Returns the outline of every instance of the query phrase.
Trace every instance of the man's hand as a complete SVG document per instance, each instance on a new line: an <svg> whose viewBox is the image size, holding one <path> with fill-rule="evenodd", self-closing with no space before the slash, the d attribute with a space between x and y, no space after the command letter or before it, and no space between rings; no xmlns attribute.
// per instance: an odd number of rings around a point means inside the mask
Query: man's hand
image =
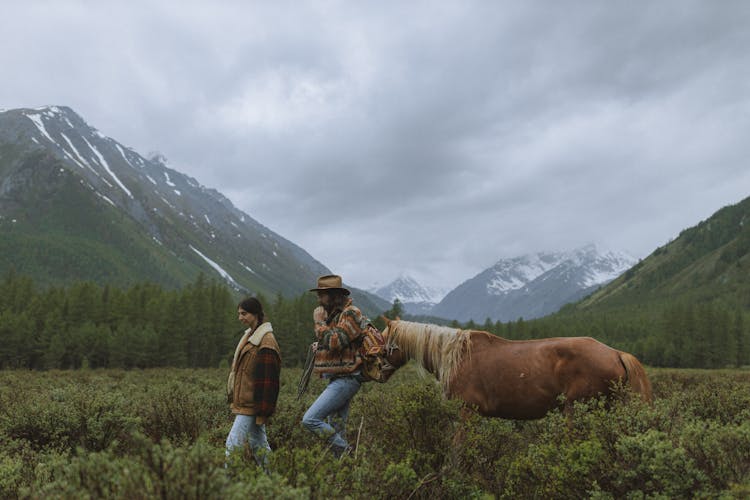
<svg viewBox="0 0 750 500"><path fill-rule="evenodd" d="M313 319L316 324L319 323L325 323L327 318L327 314L323 306L319 306L314 309L313 314Z"/></svg>
<svg viewBox="0 0 750 500"><path fill-rule="evenodd" d="M318 347L318 342L313 342L311 345L312 351L315 352L317 351Z"/></svg>

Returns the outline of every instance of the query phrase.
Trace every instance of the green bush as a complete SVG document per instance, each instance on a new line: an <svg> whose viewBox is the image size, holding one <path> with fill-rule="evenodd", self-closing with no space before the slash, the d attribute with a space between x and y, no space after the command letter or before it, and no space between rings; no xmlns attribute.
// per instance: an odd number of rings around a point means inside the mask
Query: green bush
<svg viewBox="0 0 750 500"><path fill-rule="evenodd" d="M701 491L707 478L704 472L699 469L684 448L677 446L666 433L656 430L649 430L642 434L623 437L616 445L616 458L620 473L615 476L615 483L622 493L642 492L647 495L661 493L670 498L683 498L691 496L696 491Z"/></svg>
<svg viewBox="0 0 750 500"><path fill-rule="evenodd" d="M0 498L11 498L18 490L21 486L23 481L23 463L21 458L17 457L8 456L4 453L0 453Z"/></svg>
<svg viewBox="0 0 750 500"><path fill-rule="evenodd" d="M700 469L705 472L715 489L720 489L729 484L735 484L743 481L750 473L750 421L746 421L738 425L721 425L716 421L693 421L686 425L680 436L681 444Z"/></svg>
<svg viewBox="0 0 750 500"><path fill-rule="evenodd" d="M346 439L357 447L341 460L335 460L324 444L301 427L301 417L326 384L324 380L312 379L309 392L297 400L295 391L300 370L284 369L277 412L267 427L273 452L270 458L271 476L265 474L248 454L234 454L225 469L224 443L232 420L223 396L226 370L206 369L103 370L34 372L0 371L0 498L11 498L384 498L440 499L445 498L743 498L750 492L750 421L748 413L749 375L743 371L649 370L657 397L653 406L632 398L576 402L568 412L554 411L543 419L531 421L494 420L469 413L464 420L459 402L444 400L436 383L408 365L386 384L366 383L352 402Z"/></svg>

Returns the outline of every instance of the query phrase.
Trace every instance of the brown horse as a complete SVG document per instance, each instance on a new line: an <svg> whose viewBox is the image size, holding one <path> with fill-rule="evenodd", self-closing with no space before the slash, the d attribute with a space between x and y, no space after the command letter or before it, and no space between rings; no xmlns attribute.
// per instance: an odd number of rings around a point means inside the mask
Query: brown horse
<svg viewBox="0 0 750 500"><path fill-rule="evenodd" d="M383 333L387 340L388 360L396 369L412 359L437 378L446 397L460 399L484 416L514 419L534 419L543 417L548 411L563 404L568 411L574 401L604 395L610 396L617 382L627 383L631 389L647 402L652 400L651 384L640 362L632 355L609 347L589 337L553 338L522 341L510 341L482 331L456 329L435 325L396 320L388 321Z"/></svg>

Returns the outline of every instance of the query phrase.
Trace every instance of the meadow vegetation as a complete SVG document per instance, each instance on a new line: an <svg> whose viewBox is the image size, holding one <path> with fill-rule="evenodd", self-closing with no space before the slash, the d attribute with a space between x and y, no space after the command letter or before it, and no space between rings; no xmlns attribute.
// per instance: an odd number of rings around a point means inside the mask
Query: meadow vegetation
<svg viewBox="0 0 750 500"><path fill-rule="evenodd" d="M224 399L225 369L156 368L147 370L89 369L70 371L0 370L0 498L283 498L693 498L747 498L750 494L750 372L739 370L697 370L649 369L656 397L652 407L637 400L618 400L609 405L597 400L577 404L571 419L557 411L538 421L512 421L474 416L463 422L458 402L443 400L432 377L421 377L414 365L407 365L386 384L367 383L353 402L348 429L348 439L358 447L338 462L299 424L303 413L325 384L316 378L300 401L295 400L299 368L284 368L278 411L267 429L273 450L271 476L261 473L248 453L233 456L225 469L224 442L232 421Z"/></svg>
<svg viewBox="0 0 750 500"><path fill-rule="evenodd" d="M537 421L516 421L473 417L462 421L459 403L443 399L432 377L423 378L411 364L402 369L386 384L366 383L351 407L348 441L357 444L355 451L338 462L300 424L303 414L325 384L315 378L301 401L296 399L297 382L311 337L310 314L315 305L314 296L261 298L281 346L284 366L278 410L268 428L273 473L268 477L258 469L248 452L232 457L225 468L224 442L232 421L223 395L229 362L241 329L234 316L238 297L220 283L202 277L180 290L142 283L123 289L77 281L64 288L41 288L27 276L9 273L0 282L0 498L403 498L750 498L750 370L737 368L750 364L750 320L746 308L722 300L586 312L567 307L560 314L532 321L451 324L456 327L479 328L510 339L588 335L634 354L648 365L656 399L652 406L627 398L610 404L597 400L576 404L571 418L556 411ZM390 318L400 313L400 304L394 303Z"/></svg>

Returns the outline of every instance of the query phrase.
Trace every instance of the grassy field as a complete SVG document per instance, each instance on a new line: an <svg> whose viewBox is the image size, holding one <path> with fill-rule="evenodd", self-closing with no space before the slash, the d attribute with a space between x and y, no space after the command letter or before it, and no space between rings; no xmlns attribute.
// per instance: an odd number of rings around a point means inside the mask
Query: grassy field
<svg viewBox="0 0 750 500"><path fill-rule="evenodd" d="M388 498L750 498L750 371L649 370L657 400L652 407L633 400L606 405L600 400L578 405L571 421L557 411L542 420L525 422L475 417L462 422L457 402L443 401L432 378L423 378L409 365L384 385L366 383L352 405L348 430L349 441L358 445L355 452L337 462L300 424L303 413L324 385L316 379L301 401L295 401L299 369L284 369L278 412L267 429L273 450L271 476L261 473L250 456L237 457L224 469L224 442L232 420L224 400L225 370L158 369L142 371L0 371L0 498Z"/></svg>

